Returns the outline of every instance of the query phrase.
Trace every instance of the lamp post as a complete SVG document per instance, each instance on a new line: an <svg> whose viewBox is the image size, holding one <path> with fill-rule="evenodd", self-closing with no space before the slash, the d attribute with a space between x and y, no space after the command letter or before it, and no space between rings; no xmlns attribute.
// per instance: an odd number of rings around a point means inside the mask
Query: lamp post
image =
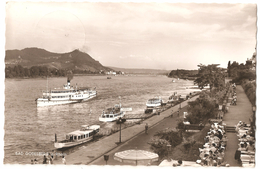
<svg viewBox="0 0 260 169"><path fill-rule="evenodd" d="M121 143L121 128L122 118L120 117L118 121L120 125L120 129L119 138L119 143Z"/></svg>
<svg viewBox="0 0 260 169"><path fill-rule="evenodd" d="M167 155L167 160L170 161L169 155L171 150L171 145L168 144L167 147L168 154Z"/></svg>
<svg viewBox="0 0 260 169"><path fill-rule="evenodd" d="M104 155L104 159L106 162L106 166L107 164L108 159L109 161L109 155Z"/></svg>

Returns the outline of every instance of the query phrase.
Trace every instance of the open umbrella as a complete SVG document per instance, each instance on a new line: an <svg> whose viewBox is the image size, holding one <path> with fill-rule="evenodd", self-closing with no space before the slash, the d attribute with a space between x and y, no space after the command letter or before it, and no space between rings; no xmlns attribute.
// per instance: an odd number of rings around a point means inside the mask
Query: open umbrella
<svg viewBox="0 0 260 169"><path fill-rule="evenodd" d="M115 153L114 158L116 160L122 162L131 163L137 165L147 165L149 163L156 161L158 161L158 157L159 158L158 154L147 151L141 150L128 150L124 151Z"/></svg>

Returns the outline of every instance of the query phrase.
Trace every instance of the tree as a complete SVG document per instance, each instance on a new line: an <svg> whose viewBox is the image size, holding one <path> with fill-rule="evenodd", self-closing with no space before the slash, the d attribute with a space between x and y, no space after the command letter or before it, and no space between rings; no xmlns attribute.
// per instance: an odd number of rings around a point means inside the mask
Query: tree
<svg viewBox="0 0 260 169"><path fill-rule="evenodd" d="M215 107L216 109L215 102L211 99L210 99L205 95L201 95L199 98L192 102L188 102L189 106L188 108L188 112L189 112L186 118L191 124L198 124L199 122L212 117L216 114L214 114Z"/></svg>
<svg viewBox="0 0 260 169"><path fill-rule="evenodd" d="M231 64L229 60L227 69L228 73L228 77L230 77L230 74Z"/></svg>
<svg viewBox="0 0 260 169"><path fill-rule="evenodd" d="M208 85L210 86L210 90L211 92L214 87L220 88L219 89L223 87L225 83L225 76L221 69L217 67L219 65L215 64L210 65L206 66L201 64L197 66L199 67L198 77L194 82L196 84L197 84L200 89L202 89L206 86Z"/></svg>

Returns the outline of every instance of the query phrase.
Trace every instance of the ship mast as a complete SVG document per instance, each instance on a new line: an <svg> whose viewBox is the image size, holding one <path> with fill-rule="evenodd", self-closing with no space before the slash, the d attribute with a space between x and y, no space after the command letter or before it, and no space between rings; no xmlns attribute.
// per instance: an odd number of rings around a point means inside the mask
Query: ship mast
<svg viewBox="0 0 260 169"><path fill-rule="evenodd" d="M48 78L49 68L47 71L47 87L46 85L47 89L47 97L49 97L48 84Z"/></svg>

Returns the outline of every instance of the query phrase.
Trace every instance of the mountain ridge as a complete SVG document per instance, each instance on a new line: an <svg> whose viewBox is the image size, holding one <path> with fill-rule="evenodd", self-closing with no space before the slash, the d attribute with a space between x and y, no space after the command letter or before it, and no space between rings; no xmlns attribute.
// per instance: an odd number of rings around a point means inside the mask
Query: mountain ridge
<svg viewBox="0 0 260 169"><path fill-rule="evenodd" d="M127 73L138 74L167 74L171 72L171 70L155 69L137 68L121 68L110 66L106 66L116 71L119 71Z"/></svg>
<svg viewBox="0 0 260 169"><path fill-rule="evenodd" d="M100 62L94 59L88 54L77 49L70 52L64 53L56 53L50 52L44 49L33 47L35 48L27 48L20 50L15 49L13 50L6 50L5 53L5 62L6 66L11 66L20 65L28 68L34 66L45 66L50 68L63 69L68 69L72 70L74 69L92 71L94 71L92 72L104 70L102 71L110 71L111 69L102 65Z"/></svg>

